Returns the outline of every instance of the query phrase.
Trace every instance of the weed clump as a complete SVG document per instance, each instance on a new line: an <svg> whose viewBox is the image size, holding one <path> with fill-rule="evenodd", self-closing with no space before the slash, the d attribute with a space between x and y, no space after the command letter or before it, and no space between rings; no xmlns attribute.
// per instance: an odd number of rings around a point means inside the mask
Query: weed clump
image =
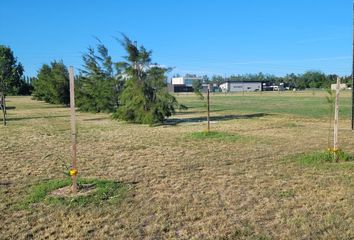
<svg viewBox="0 0 354 240"><path fill-rule="evenodd" d="M303 154L297 158L297 162L298 162L303 165L315 165L319 164L337 162L335 161L346 162L352 161L354 160L354 156L342 150L336 150L337 158L337 160L335 160L333 151L331 150L327 150L327 151Z"/></svg>

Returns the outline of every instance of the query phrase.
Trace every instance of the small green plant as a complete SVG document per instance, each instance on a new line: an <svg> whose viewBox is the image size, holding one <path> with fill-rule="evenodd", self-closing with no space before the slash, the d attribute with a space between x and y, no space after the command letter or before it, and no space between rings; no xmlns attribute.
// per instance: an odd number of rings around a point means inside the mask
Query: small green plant
<svg viewBox="0 0 354 240"><path fill-rule="evenodd" d="M329 88L330 89L326 89L327 95L326 94L326 99L327 105L329 109L329 119L328 136L328 146L326 147L330 148L331 144L331 139L330 141L332 126L332 122L334 107L335 99L335 95L334 91L333 91Z"/></svg>
<svg viewBox="0 0 354 240"><path fill-rule="evenodd" d="M278 192L277 195L279 198L290 198L295 196L295 191L291 189L290 190L282 191Z"/></svg>
<svg viewBox="0 0 354 240"><path fill-rule="evenodd" d="M42 202L48 204L62 205L73 206L85 206L91 204L95 205L99 205L105 202L112 203L116 203L121 201L125 196L128 189L127 185L121 183L108 180L82 179L78 179L78 184L79 190L81 186L89 185L94 187L94 191L90 194L86 195L70 196L54 196L50 195L52 191L71 185L71 181L68 177L67 179L55 180L51 180L44 182L38 184L30 188L28 196L24 200L20 205L25 208L29 207L33 204Z"/></svg>
<svg viewBox="0 0 354 240"><path fill-rule="evenodd" d="M202 93L201 94L202 85L202 81L200 80L195 80L192 82L192 86L195 94L199 99L200 100L204 100L204 97Z"/></svg>

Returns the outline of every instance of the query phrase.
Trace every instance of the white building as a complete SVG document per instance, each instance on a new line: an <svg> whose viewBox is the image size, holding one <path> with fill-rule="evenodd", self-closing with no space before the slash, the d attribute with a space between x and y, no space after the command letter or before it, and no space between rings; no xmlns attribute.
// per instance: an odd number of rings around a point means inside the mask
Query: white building
<svg viewBox="0 0 354 240"><path fill-rule="evenodd" d="M348 89L348 88L347 84L340 84L340 90L344 90ZM336 90L336 88L337 84L331 84L331 90Z"/></svg>
<svg viewBox="0 0 354 240"><path fill-rule="evenodd" d="M193 81L202 80L202 78L198 77L173 77L172 80L172 85L184 85L190 87L192 86L193 82Z"/></svg>
<svg viewBox="0 0 354 240"><path fill-rule="evenodd" d="M247 92L262 91L262 82L246 82L232 81L228 81L226 82L225 82L220 85L219 86L223 93L224 92Z"/></svg>

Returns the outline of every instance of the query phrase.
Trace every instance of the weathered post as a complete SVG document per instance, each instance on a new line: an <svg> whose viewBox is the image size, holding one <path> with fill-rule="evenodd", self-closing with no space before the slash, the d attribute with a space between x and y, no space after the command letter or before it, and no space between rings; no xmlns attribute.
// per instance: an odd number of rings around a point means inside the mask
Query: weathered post
<svg viewBox="0 0 354 240"><path fill-rule="evenodd" d="M341 78L337 77L336 91L335 104L335 108L334 125L334 145L333 150L334 160L337 161L338 161L338 149L339 151L338 142L338 133L339 109L339 102L340 84L340 79Z"/></svg>
<svg viewBox="0 0 354 240"><path fill-rule="evenodd" d="M6 108L5 97L3 93L0 93L0 106L3 113L3 123L5 127L6 125Z"/></svg>
<svg viewBox="0 0 354 240"><path fill-rule="evenodd" d="M75 103L74 82L74 68L70 65L69 71L70 91L70 100L71 120L71 141L72 145L71 152L71 165L70 174L72 178L72 191L73 193L77 193L77 176L78 172L77 167L77 161L76 150L77 152L76 141L77 135L76 128L76 124Z"/></svg>
<svg viewBox="0 0 354 240"><path fill-rule="evenodd" d="M207 97L207 115L208 133L210 132L210 84L208 84Z"/></svg>

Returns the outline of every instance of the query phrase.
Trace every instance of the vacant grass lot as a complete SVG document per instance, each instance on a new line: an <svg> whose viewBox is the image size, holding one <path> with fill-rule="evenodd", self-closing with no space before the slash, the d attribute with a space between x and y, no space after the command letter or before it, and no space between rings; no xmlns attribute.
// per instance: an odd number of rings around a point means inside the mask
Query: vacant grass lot
<svg viewBox="0 0 354 240"><path fill-rule="evenodd" d="M190 107L187 111L181 112L166 124L154 127L113 122L107 114L78 113L78 151L79 175L84 178L120 181L128 186L125 198L114 204L99 204L82 207L74 205L55 205L36 203L27 208L21 206L30 188L46 180L64 179L63 161L70 161L70 136L69 109L34 101L27 97L10 97L8 104L10 108L8 126L0 126L0 223L0 239L354 239L354 162L330 163L311 163L298 160L302 155L326 149L328 142L328 110L324 92L291 92L285 93L260 93L229 95L220 94L211 96L213 134L209 138L202 132L206 130L204 104L193 95L177 96L180 102ZM341 97L340 147L353 155L354 134L350 129L350 92L344 92Z"/></svg>

